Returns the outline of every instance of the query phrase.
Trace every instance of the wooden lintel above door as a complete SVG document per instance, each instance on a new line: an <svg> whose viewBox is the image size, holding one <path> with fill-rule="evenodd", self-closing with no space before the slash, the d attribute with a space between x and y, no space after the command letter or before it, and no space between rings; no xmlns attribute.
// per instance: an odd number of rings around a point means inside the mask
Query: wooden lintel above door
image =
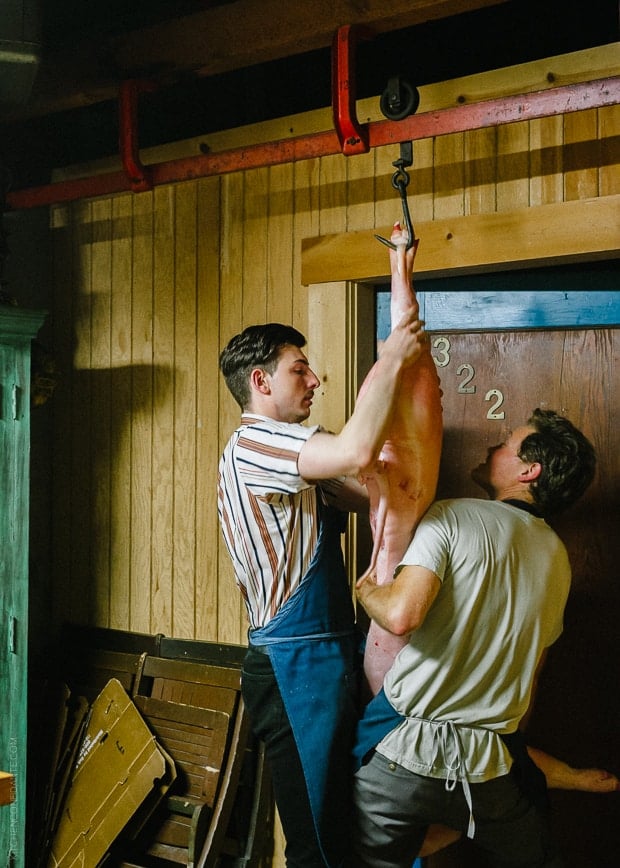
<svg viewBox="0 0 620 868"><path fill-rule="evenodd" d="M418 276L439 276L548 265L567 264L572 262L620 258L620 194L603 197L571 201L509 211L458 217L415 224L415 232L420 241L414 272ZM386 248L374 238L375 233L389 238L391 227L379 227L375 229L305 238L302 242L302 281L304 285L345 280L370 281L385 277L387 270Z"/></svg>

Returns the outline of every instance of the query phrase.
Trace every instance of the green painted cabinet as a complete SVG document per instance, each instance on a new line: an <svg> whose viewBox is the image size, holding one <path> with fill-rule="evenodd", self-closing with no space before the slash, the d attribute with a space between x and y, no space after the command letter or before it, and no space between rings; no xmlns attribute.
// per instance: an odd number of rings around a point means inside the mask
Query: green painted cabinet
<svg viewBox="0 0 620 868"><path fill-rule="evenodd" d="M0 770L12 773L15 779L15 801L7 806L0 807L0 866L10 868L25 868L26 762L27 737L28 615L30 400L30 343L43 322L45 314L0 304Z"/></svg>

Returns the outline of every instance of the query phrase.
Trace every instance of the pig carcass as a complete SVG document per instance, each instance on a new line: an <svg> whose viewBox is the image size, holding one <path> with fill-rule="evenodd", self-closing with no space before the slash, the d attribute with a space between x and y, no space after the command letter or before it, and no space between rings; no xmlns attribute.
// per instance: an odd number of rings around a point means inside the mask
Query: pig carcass
<svg viewBox="0 0 620 868"><path fill-rule="evenodd" d="M417 524L435 497L442 441L442 414L439 378L428 342L421 358L404 372L397 405L388 436L375 467L362 478L367 487L370 503L370 521L373 534L373 552L367 573L375 571L378 584L392 582L394 570L406 550ZM411 278L412 263L417 247L416 241L410 252L406 250L407 236L396 223L391 238L397 249L390 250L391 270L391 324L398 323L405 311L417 304ZM374 695L380 688L385 673L408 639L388 633L371 620L367 638L364 665L368 686ZM359 393L372 374L371 370Z"/></svg>

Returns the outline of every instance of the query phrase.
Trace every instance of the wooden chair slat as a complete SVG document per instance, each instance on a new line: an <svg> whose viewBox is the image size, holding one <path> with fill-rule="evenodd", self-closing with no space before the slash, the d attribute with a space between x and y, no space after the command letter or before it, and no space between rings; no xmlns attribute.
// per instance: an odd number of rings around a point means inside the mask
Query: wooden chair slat
<svg viewBox="0 0 620 868"><path fill-rule="evenodd" d="M153 858L195 868L215 868L223 856L235 854L235 865L256 866L265 854L265 842L270 840L269 825L273 819L270 780L264 771L262 746L251 738L249 724L241 695L241 667L245 648L192 640L178 640L114 630L79 628L72 634L77 643L73 652L69 639L63 654L70 688L92 702L112 677L120 681L160 745L173 762L177 776L142 804L119 839L110 846L109 868L143 868L154 864Z"/></svg>

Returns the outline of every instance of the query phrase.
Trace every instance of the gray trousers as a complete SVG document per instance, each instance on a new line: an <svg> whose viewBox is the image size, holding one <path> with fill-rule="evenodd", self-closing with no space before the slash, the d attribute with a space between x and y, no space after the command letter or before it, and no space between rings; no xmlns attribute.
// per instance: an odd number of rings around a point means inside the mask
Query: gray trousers
<svg viewBox="0 0 620 868"><path fill-rule="evenodd" d="M466 833L469 820L469 809L460 783L451 791L447 791L444 780L417 775L375 752L369 762L358 770L354 779L355 824L354 835L357 868L410 868L422 844L428 824L438 822ZM520 791L511 774L482 783L470 784L475 830L473 842L486 856L486 863L493 868L561 868L564 864L550 835L545 819Z"/></svg>

